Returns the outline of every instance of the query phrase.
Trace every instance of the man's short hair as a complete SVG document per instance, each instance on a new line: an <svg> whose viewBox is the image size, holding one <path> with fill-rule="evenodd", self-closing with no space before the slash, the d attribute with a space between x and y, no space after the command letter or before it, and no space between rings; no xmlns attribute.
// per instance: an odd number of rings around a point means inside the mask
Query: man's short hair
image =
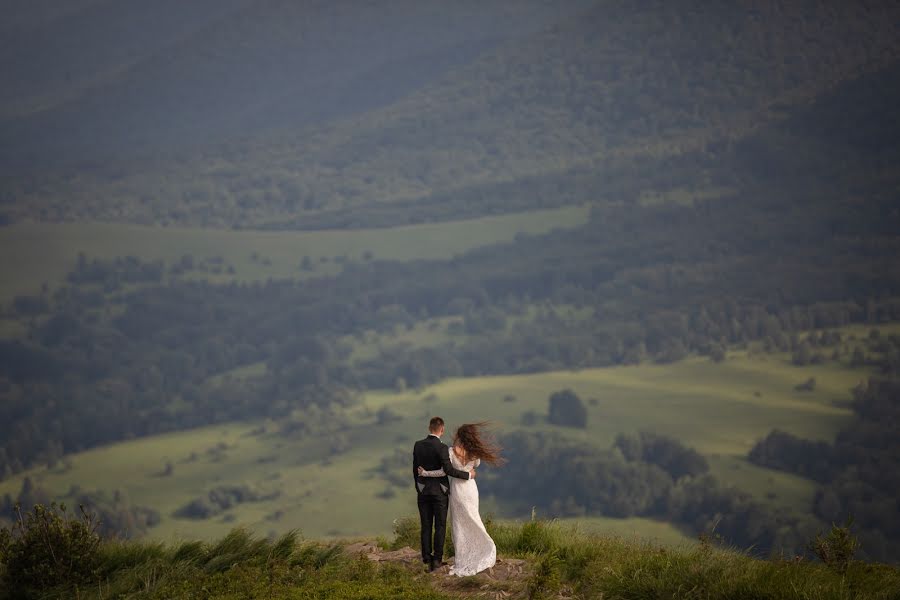
<svg viewBox="0 0 900 600"><path fill-rule="evenodd" d="M434 432L440 429L444 426L444 420L440 417L432 417L429 423L429 431Z"/></svg>

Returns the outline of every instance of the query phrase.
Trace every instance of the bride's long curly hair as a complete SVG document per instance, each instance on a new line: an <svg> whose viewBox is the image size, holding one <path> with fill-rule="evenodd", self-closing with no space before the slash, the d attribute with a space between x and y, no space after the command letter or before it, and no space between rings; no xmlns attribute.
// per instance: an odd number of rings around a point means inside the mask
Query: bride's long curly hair
<svg viewBox="0 0 900 600"><path fill-rule="evenodd" d="M477 459L494 466L499 466L507 462L500 455L502 448L485 432L490 422L476 422L478 423L463 424L455 432L453 443L454 447L464 452L466 461L471 461Z"/></svg>

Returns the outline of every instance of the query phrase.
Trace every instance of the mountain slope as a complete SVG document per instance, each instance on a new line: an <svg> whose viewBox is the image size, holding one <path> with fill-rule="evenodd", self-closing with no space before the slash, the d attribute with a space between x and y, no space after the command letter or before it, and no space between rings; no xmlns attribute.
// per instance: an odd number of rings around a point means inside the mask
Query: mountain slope
<svg viewBox="0 0 900 600"><path fill-rule="evenodd" d="M37 140L48 122L60 129L74 123L70 151L89 139L111 144L156 139L174 156L94 165L73 177L13 179L3 187L14 205L29 199L28 215L52 220L84 217L213 225L303 227L321 211L350 210L396 202L429 203L485 186L497 186L581 168L602 176L620 161L637 166L647 157L680 155L722 140L736 140L843 81L881 67L900 56L900 10L894 2L853 3L819 0L802 3L650 3L641 6L611 0L595 2L575 16L550 16L536 9L519 20L505 21L503 4L484 12L462 8L446 16L435 6L347 15L334 8L317 13L308 38L299 37L309 13L280 5L277 12L253 11L129 72L128 76L41 121L9 125L17 136ZM610 189L596 183L568 196L579 203L609 196ZM119 107L105 122L98 118L110 104ZM50 200L64 189L68 202ZM489 197L501 204L515 196ZM549 23L538 32L528 31L538 23ZM447 24L436 33L439 15ZM298 76L285 77L296 65ZM200 141L175 143L185 137Z"/></svg>
<svg viewBox="0 0 900 600"><path fill-rule="evenodd" d="M26 29L9 41L5 70L12 83L4 97L10 114L1 127L3 146L17 147L0 158L22 165L37 161L138 154L184 144L203 147L197 140L220 139L271 126L292 128L389 102L508 35L542 26L558 10L534 1L517 8L503 1L482 7L470 2L447 5L434 2L352 3L231 0L225 3L181 5L102 3L46 24L37 34ZM33 107L26 106L32 96L47 98ZM29 55L17 50L22 46L33 51Z"/></svg>

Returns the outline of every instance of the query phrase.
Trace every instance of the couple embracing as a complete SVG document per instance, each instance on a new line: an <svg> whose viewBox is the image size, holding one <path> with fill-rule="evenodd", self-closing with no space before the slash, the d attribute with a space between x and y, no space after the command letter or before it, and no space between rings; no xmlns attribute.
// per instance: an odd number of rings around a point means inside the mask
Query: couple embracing
<svg viewBox="0 0 900 600"><path fill-rule="evenodd" d="M494 566L496 562L496 546L486 530L479 513L479 496L476 481L476 468L483 462L497 466L503 462L499 455L499 448L483 437L484 423L464 424L457 429L452 446L448 448L440 439L444 432L444 420L435 416L429 423L429 435L415 443L413 454L413 473L418 499L418 507L421 523L421 545L423 561L432 572L446 563L442 563L448 508L452 515L452 532L455 551L454 564L449 573L459 576L473 575Z"/></svg>

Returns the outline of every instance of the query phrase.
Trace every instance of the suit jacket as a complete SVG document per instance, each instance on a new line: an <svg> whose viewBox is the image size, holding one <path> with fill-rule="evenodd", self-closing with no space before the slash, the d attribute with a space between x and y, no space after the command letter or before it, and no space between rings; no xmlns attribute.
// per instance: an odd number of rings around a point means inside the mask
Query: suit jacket
<svg viewBox="0 0 900 600"><path fill-rule="evenodd" d="M470 479L469 472L454 468L450 461L448 446L435 436L430 435L424 439L416 442L413 451L413 475L417 493L421 495L449 495L450 486L448 476L464 479ZM422 466L426 470L437 470L442 468L446 474L444 477L418 477L418 466Z"/></svg>

